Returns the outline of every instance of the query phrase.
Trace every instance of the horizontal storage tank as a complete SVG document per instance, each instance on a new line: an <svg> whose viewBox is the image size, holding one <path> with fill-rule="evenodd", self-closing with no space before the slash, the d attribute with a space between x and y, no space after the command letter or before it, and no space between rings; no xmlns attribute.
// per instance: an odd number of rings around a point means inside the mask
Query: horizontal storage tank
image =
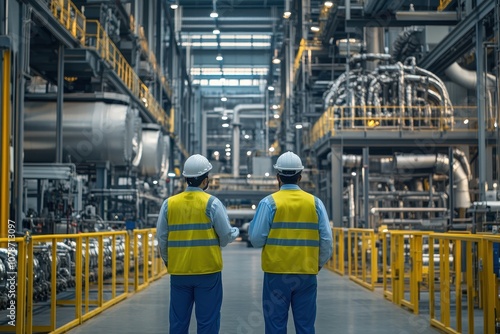
<svg viewBox="0 0 500 334"><path fill-rule="evenodd" d="M138 167L139 173L145 176L157 176L161 174L164 155L164 138L159 125L153 124L143 124L142 131L142 156Z"/></svg>
<svg viewBox="0 0 500 334"><path fill-rule="evenodd" d="M138 125L141 121L136 110L127 105L119 104L112 104L99 102L64 102L63 115L63 162L83 163L88 162L108 161L114 165L127 165L133 162L136 157L140 153L141 143L140 129ZM25 162L54 162L56 158L56 102L38 101L25 101L25 121L24 158Z"/></svg>

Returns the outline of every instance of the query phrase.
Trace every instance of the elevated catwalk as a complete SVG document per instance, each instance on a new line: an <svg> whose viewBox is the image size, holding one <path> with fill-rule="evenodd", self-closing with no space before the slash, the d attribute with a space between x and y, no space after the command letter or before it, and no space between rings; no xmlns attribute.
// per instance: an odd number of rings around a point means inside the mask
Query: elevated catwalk
<svg viewBox="0 0 500 334"><path fill-rule="evenodd" d="M320 334L335 333L382 333L387 334L438 333L438 331L430 327L428 315L416 316L384 299L379 293L368 291L350 280L324 268L318 276L318 289L316 333ZM261 293L263 276L260 266L260 249L247 248L246 243L236 242L223 249L224 265L223 275L224 293L220 334L264 334L263 317L261 311ZM73 334L120 333L133 333L164 334L168 332L169 277L165 276L140 292L91 319L68 333ZM291 313L287 333L295 333ZM190 333L196 333L196 323L193 317L190 328Z"/></svg>

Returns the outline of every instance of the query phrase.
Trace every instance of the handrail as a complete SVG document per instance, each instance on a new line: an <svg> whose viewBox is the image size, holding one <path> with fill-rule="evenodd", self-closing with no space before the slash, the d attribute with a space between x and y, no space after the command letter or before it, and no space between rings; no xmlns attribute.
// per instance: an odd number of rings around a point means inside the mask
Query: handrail
<svg viewBox="0 0 500 334"><path fill-rule="evenodd" d="M96 50L98 54L110 67L115 72L130 91L132 95L139 99L156 120L169 132L173 130L173 125L168 115L151 93L148 88L140 79L137 74L128 63L115 44L111 40L102 26L97 20L87 20L85 17L70 0L65 0L61 1L50 1L50 10L54 16L81 44L84 47ZM171 92L164 77L160 75L162 85L166 88L167 92ZM148 60L153 59L149 56Z"/></svg>
<svg viewBox="0 0 500 334"><path fill-rule="evenodd" d="M153 281L163 276L167 271L161 259L156 252L156 229L146 229L144 230L135 230L131 233L124 231L115 231L92 233L25 236L24 238L0 238L0 243L9 244L9 250L14 243L18 254L15 258L17 291L15 300L10 301L14 306L13 316L16 334L40 332L63 333L135 293L145 288ZM72 242L74 246L74 288L68 287L68 293L58 296L60 286L58 266L58 242ZM35 272L34 268L36 253L42 250L46 254L50 254L50 279L42 284L49 284L48 306L35 300ZM57 315L62 308L74 307L74 317L66 323L58 326ZM41 324L38 318L35 325L35 310L49 306L49 317L43 318L49 323ZM12 332L13 328L11 324L0 326L0 332ZM118 270L118 254L123 251L120 261L120 270ZM119 248L118 240L122 241L123 248ZM26 284L20 284L22 279L26 278ZM130 246L134 251L131 259ZM106 248L104 244L105 240L109 243ZM129 276L130 268L134 272Z"/></svg>
<svg viewBox="0 0 500 334"><path fill-rule="evenodd" d="M383 285L383 296L395 304L418 314L423 310L429 310L430 324L446 333L477 332L494 333L499 322L500 297L498 293L500 278L499 260L500 236L488 234L441 233L427 231L393 230L380 232L379 238L382 245L381 257ZM371 263L363 259L363 254L370 248L372 229L346 229L348 234L349 274L355 277L355 282L369 288L370 283L360 278L368 275ZM334 238L334 252L345 242L341 239ZM482 324L477 323L477 318L482 318ZM429 307L420 307L427 303ZM421 298L428 295L429 299ZM337 233L342 229L336 228Z"/></svg>
<svg viewBox="0 0 500 334"><path fill-rule="evenodd" d="M318 119L313 125L307 137L311 145L328 136L334 136L336 132L349 131L359 131L363 132L382 131L396 132L405 131L418 131L423 133L427 132L444 131L466 133L477 132L478 127L477 118L477 108L473 106L455 106L454 109L456 115L460 114L462 116L432 116L435 115L443 115L443 111L445 107L426 107L426 116L410 116L417 107L383 106L376 107L372 106L339 106L335 107L329 107ZM495 129L495 119L489 119L487 122L487 130L491 131ZM376 114L379 109L387 110L387 114ZM344 111L349 109L353 116L346 116ZM354 110L363 110L363 116L359 116Z"/></svg>

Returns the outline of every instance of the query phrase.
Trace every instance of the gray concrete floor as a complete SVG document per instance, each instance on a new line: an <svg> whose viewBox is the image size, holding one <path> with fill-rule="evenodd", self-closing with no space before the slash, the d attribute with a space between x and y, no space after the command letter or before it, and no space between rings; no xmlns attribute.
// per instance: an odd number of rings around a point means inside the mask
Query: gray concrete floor
<svg viewBox="0 0 500 334"><path fill-rule="evenodd" d="M429 315L416 316L409 312L392 304L377 293L369 291L351 281L324 268L318 275L318 288L316 334L344 333L373 333L396 334L439 333L429 326ZM224 266L223 275L224 297L221 314L221 334L264 334L263 317L261 311L261 293L263 276L260 266L260 249L248 248L244 242L235 242L223 249ZM146 289L134 295L70 331L71 334L120 333L168 333L169 276L165 276L152 284ZM292 316L290 313L288 329L288 333L295 333ZM193 315L189 333L196 333L196 322Z"/></svg>

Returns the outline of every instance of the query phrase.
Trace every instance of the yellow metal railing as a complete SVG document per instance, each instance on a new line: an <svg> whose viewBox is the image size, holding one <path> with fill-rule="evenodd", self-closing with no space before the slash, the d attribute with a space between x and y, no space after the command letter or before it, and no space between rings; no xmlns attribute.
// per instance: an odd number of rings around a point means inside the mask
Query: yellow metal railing
<svg viewBox="0 0 500 334"><path fill-rule="evenodd" d="M169 119L165 112L158 103L145 84L141 81L136 73L126 60L114 43L110 39L104 29L98 21L94 20L87 20L87 26L85 46L96 50L97 52L117 74L134 96L136 96L158 121L162 126L167 126L170 131Z"/></svg>
<svg viewBox="0 0 500 334"><path fill-rule="evenodd" d="M373 291L378 280L377 263L377 254L376 239L374 230L349 228L348 233L348 274L350 279L364 287Z"/></svg>
<svg viewBox="0 0 500 334"><path fill-rule="evenodd" d="M49 3L51 11L61 24L85 47L94 49L99 55L110 67L116 73L132 94L140 100L158 122L169 131L173 131L173 125L165 111L150 92L147 86L143 83L116 46L109 37L100 23L96 20L87 20L84 16L70 0L54 0ZM162 84L170 94L171 91L164 76L159 73ZM156 60L149 57L149 61L154 60L153 68L157 69Z"/></svg>
<svg viewBox="0 0 500 334"><path fill-rule="evenodd" d="M130 235L127 231L115 231L99 233L93 233L27 236L15 239L17 254L16 260L17 272L17 282L16 300L11 302L15 307L15 325L16 333L27 333L40 332L63 333L126 298L131 294L144 289L151 282L166 274L166 269L156 251L156 229L134 230ZM74 288L68 288L68 293L58 295L60 285L58 267L58 243L74 244ZM50 266L50 295L47 302L40 302L35 296L35 277L34 264L42 249L50 256L51 260L44 264ZM56 317L63 307L67 318L67 307L74 307L74 317L62 326ZM35 325L34 309L49 308L49 316L42 319L38 318ZM12 332L12 325L0 326L0 332ZM0 242L10 242L9 247L14 241L10 238L2 238ZM21 284L25 276L27 284ZM120 260L117 256L122 249Z"/></svg>
<svg viewBox="0 0 500 334"><path fill-rule="evenodd" d="M333 244L333 252L332 257L328 263L328 267L335 272L343 276L345 271L344 268L345 267L344 252L345 245L344 238L344 228L332 228Z"/></svg>
<svg viewBox="0 0 500 334"><path fill-rule="evenodd" d="M155 55L150 49L144 32L144 28L140 25L139 32L139 44L141 48L143 53L148 60L157 76L158 76L163 87L170 97L172 92L170 87L165 76L161 72L161 68L157 64L157 60Z"/></svg>
<svg viewBox="0 0 500 334"><path fill-rule="evenodd" d="M450 107L425 107L425 113L414 110L424 108L410 107L388 106L377 107L359 106L352 106L350 107L329 107L319 118L314 124L306 137L309 142L308 144L313 144L326 137L333 136L338 132L345 131L375 131L379 130L388 131L417 131L421 132L430 131L476 132L478 128L477 117L477 108L472 106L460 107L453 107L454 114L459 116L454 116L446 113L450 111ZM487 130L495 130L496 119L487 119ZM384 109L384 113L380 114L377 110ZM422 115L420 116L410 116L412 115Z"/></svg>
<svg viewBox="0 0 500 334"><path fill-rule="evenodd" d="M500 236L488 234L438 233L426 231L382 231L377 239L372 230L354 229L347 229L348 270L351 279L365 287L372 289L378 277L383 279L383 296L392 302L417 314L428 307L431 325L447 333L494 333L500 322L500 264L494 261L499 261L500 243ZM334 228L334 255L327 266L336 272L343 273L340 269L338 257L345 241L341 236L344 231L340 228ZM378 262L368 260L375 251L378 255ZM371 264L381 264L377 274L372 274L378 271ZM371 246L377 244L381 245L381 249Z"/></svg>
<svg viewBox="0 0 500 334"><path fill-rule="evenodd" d="M429 279L430 297L430 308L431 324L446 333L460 333L464 331L474 334L477 327L474 320L478 317L483 319L483 327L480 333L495 333L495 324L498 319L499 306L498 287L498 273L494 273L493 244L500 243L500 236L449 234L434 234L430 236L431 243L434 239L439 245L439 267L434 265L435 257L430 255ZM465 321L467 329L463 329ZM436 273L436 268L439 268L439 273ZM430 247L430 252L435 251Z"/></svg>
<svg viewBox="0 0 500 334"><path fill-rule="evenodd" d="M428 236L430 232L420 231L387 231L382 238L382 249L383 263L382 267L384 271L382 275L383 283L384 296L395 304L405 307L417 314L419 313L419 298L422 286L423 278L423 272L427 271L427 263L423 258L427 259L425 243L428 241Z"/></svg>
<svg viewBox="0 0 500 334"><path fill-rule="evenodd" d="M445 10L452 1L453 0L440 0L439 5L437 8L438 11L442 11Z"/></svg>
<svg viewBox="0 0 500 334"><path fill-rule="evenodd" d="M82 12L69 0L54 0L50 2L50 9L55 17L71 34L74 37L78 40L83 44L85 39L85 33L86 29L85 27L86 19Z"/></svg>

